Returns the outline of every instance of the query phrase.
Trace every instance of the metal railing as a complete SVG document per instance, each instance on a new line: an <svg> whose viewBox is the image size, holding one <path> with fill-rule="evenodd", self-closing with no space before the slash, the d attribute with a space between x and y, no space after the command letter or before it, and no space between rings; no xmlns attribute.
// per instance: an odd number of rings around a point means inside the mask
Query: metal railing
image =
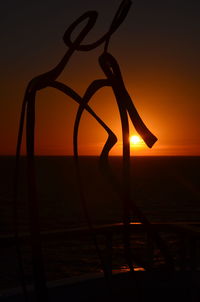
<svg viewBox="0 0 200 302"><path fill-rule="evenodd" d="M180 271L200 270L200 262L199 258L200 246L200 229L198 223L162 223L153 223L152 225L154 229L166 242L170 253L174 261L174 266L175 270ZM158 249L155 244L150 235L142 223L137 222L129 224L131 242L135 250L137 249L137 241L134 237L139 236L144 251L143 255L140 259L133 254L133 262L142 267L146 270L162 270L162 265L159 265L163 261L158 254ZM118 223L114 224L110 224L93 226L96 237L101 236L104 238L103 251L104 259L112 271L112 255L115 244L116 234L118 239L122 238L124 230L124 226L123 223ZM71 240L71 242L83 236L90 236L90 230L86 227L79 227L75 228L63 229L58 230L41 232L41 237L43 242L50 242L64 240ZM0 241L1 247L13 247L16 243L16 239L13 233L9 235L0 236ZM21 244L28 244L30 240L30 233L20 233L18 239ZM155 264L156 261L160 262L156 267Z"/></svg>

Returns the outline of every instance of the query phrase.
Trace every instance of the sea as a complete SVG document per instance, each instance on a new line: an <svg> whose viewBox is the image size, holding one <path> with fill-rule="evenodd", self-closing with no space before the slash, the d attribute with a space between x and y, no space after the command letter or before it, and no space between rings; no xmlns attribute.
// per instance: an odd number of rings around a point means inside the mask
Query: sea
<svg viewBox="0 0 200 302"><path fill-rule="evenodd" d="M200 220L200 157L186 157L182 156L164 157L131 157L131 175L130 179L131 193L131 198L146 218L153 223L190 223L199 224ZM37 156L35 160L37 198L39 206L41 232L55 232L80 227L85 227L87 223L80 197L80 192L77 180L75 166L73 157L51 156ZM104 176L99 168L99 157L84 156L80 158L80 173L84 197L90 219L93 225L100 225L121 223L123 217L123 202L118 193L108 178ZM84 242L84 238L82 237L74 242L61 239L57 242L53 241L44 246L48 280L60 279L90 271L100 271L100 266L94 255L94 247ZM11 156L1 156L0 161L1 172L0 177L0 238L12 235L15 231L13 199L13 183L15 164L15 158ZM17 208L19 233L29 233L29 205L27 195L27 180L26 157L20 157L19 190ZM19 283L17 257L13 246L2 247L0 258L0 289L15 286ZM122 182L122 157L110 157L109 164L120 186ZM22 252L25 264L25 269L27 276L27 282L31 282L31 270L30 245L25 244ZM132 216L132 222L140 222L137 216L133 211ZM121 263L121 267L125 264Z"/></svg>
<svg viewBox="0 0 200 302"><path fill-rule="evenodd" d="M135 203L144 213L150 221L172 222L179 221L199 221L200 215L200 157L154 157L133 157L131 160L131 191L132 197ZM64 227L71 225L80 224L84 223L84 217L79 195L74 162L72 157L49 157L36 157L36 172L37 192L40 210L42 228L46 229ZM99 168L99 157L88 157L80 158L81 176L83 184L85 197L91 217L94 223L107 223L120 221L122 217L122 203L117 193L107 178L104 178ZM1 176L0 187L0 220L1 232L7 233L12 231L12 221L13 205L12 196L15 161L15 157L0 157ZM19 178L19 218L21 227L25 228L28 221L27 202L27 183L26 158L22 157L20 161L21 168ZM112 170L120 184L121 181L122 165L122 161L121 157L111 157L109 162Z"/></svg>

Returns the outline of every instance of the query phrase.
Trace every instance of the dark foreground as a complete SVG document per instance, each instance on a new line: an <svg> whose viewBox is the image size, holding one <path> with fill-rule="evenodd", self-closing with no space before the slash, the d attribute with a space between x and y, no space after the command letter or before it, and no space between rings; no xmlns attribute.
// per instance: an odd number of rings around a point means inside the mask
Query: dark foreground
<svg viewBox="0 0 200 302"><path fill-rule="evenodd" d="M74 235L69 235L69 229L78 227L85 228L86 224L78 195L72 158L53 157L48 158L38 157L36 161L38 193L40 212L43 252L47 282L52 285L49 290L49 301L127 301L145 301L151 297L160 301L168 301L172 298L176 301L197 299L199 287L199 253L200 247L199 232L200 202L200 157L162 158L133 158L132 163L132 195L137 205L151 222L158 225L165 225L168 231L159 229L160 234L166 243L175 262L176 270L182 272L170 273L161 273L162 269L161 265L163 260L158 251L148 238L146 232L133 230L132 248L135 259L142 258L142 263L135 262L135 268L140 269L152 261L154 262L157 272L135 272L133 277L128 274L123 252L123 242L118 231L114 234L113 245L113 269L127 272L114 277L111 288L112 296L105 284L105 280L101 278L93 278L93 274L100 274L102 270L93 242L88 234ZM12 194L12 182L14 158L0 158L1 168L0 225L1 229L0 270L0 299L11 301L21 301L22 297L17 295L6 297L5 293L12 289L20 286L18 261L13 236L14 232ZM122 204L116 193L99 173L98 166L96 158L82 158L81 163L85 191L90 215L94 224L101 227L105 224L117 224L122 221ZM20 189L18 209L19 215L19 227L22 254L27 286L33 285L31 252L29 237L29 219L27 203L26 186L25 159L21 159L22 169L20 175ZM111 165L120 181L120 173L121 169L120 158L111 158ZM100 235L99 242L100 247L105 246L105 238ZM90 274L89 280L82 279L85 274ZM169 224L175 225L175 230L169 228ZM54 282L63 279L69 279L61 285L62 281ZM71 283L72 278L80 278ZM133 216L133 222L137 221Z"/></svg>
<svg viewBox="0 0 200 302"><path fill-rule="evenodd" d="M138 272L133 274L127 273L117 274L107 283L104 278L98 276L88 279L81 279L71 282L62 281L49 284L48 289L48 302L62 302L66 301L81 302L103 301L107 302L124 301L148 301L151 299L154 301L193 301L198 302L200 297L200 284L199 273L156 273ZM7 302L19 302L23 301L23 295L16 291L1 297L0 300ZM36 298L30 287L29 292L29 301L34 301Z"/></svg>

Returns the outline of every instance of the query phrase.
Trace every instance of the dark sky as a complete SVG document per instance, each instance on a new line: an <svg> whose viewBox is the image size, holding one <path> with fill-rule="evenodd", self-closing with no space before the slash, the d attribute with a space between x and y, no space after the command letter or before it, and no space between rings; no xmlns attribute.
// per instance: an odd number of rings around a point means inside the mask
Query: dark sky
<svg viewBox="0 0 200 302"><path fill-rule="evenodd" d="M200 48L200 1L192 0L188 1L172 0L163 1L135 0L125 21L111 39L109 50L117 59L121 67L127 88L143 119L151 130L159 139L151 154L166 155L184 154L189 155L200 155L200 128L199 124L200 108L200 62L199 58ZM99 14L96 26L85 41L93 41L106 32L120 2L119 0L86 0L82 1L46 0L39 1L9 0L2 0L0 12L1 24L0 28L1 42L1 81L0 102L1 106L0 127L0 135L1 143L0 154L14 154L16 142L20 110L25 88L29 80L39 74L47 71L56 65L67 49L62 40L63 35L68 26L78 17L87 10L97 10ZM38 94L36 150L38 154L71 154L71 127L77 107L70 101L65 105L64 97L51 89L46 89ZM78 92L82 95L91 81L104 76L98 65L98 57L101 53L102 47L89 53L77 52L70 61L60 80L73 87ZM118 113L111 93L108 89L97 94L92 103L93 107L119 136L120 141L120 127ZM100 128L86 115L80 140L80 146L83 154L98 154L106 137ZM150 154L148 150L144 149L139 152L145 155ZM117 147L113 154L119 154Z"/></svg>

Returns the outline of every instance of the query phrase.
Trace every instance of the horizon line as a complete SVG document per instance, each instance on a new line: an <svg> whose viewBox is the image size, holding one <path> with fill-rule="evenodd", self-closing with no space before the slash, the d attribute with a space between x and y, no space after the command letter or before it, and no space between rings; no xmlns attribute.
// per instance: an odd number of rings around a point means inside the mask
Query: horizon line
<svg viewBox="0 0 200 302"><path fill-rule="evenodd" d="M132 158L137 157L200 157L200 155L196 154L198 155L190 154L192 155L183 154L159 155L151 154L153 155L135 155L137 154L129 156ZM56 154L52 155L46 154L36 154L38 155L34 155L34 157L74 157L74 155L62 154L64 155ZM13 154L0 154L0 157L14 157L17 155ZM79 157L100 157L100 155L79 155ZM109 155L108 158L113 157L123 157L123 155ZM19 156L22 157L27 157L26 153Z"/></svg>

